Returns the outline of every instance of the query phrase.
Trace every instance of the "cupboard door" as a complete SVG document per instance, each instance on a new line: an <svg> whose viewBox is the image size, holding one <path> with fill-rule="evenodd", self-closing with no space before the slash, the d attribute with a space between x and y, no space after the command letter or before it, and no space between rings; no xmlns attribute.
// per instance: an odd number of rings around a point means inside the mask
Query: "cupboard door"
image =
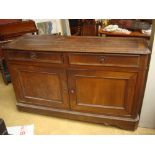
<svg viewBox="0 0 155 155"><path fill-rule="evenodd" d="M24 66L21 65L12 65L10 69L12 75L14 87L18 102L32 104L37 105L41 105L56 108L69 108L68 99L68 93L66 75L65 71L62 69L51 68L45 67Z"/></svg>
<svg viewBox="0 0 155 155"><path fill-rule="evenodd" d="M68 70L69 79L68 84L69 82L70 101L71 107L73 110L97 114L101 114L121 116L127 116L127 117L132 115L132 111L134 104L134 98L137 75L137 73L125 72L100 71L76 70L70 70L69 72Z"/></svg>

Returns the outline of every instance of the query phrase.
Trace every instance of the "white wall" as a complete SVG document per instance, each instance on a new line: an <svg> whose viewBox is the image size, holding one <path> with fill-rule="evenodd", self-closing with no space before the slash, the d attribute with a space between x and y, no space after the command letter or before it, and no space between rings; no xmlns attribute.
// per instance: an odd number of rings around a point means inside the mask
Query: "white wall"
<svg viewBox="0 0 155 155"><path fill-rule="evenodd" d="M139 127L140 125L140 127L155 128L155 39L153 42L153 46L151 58L150 65L149 69L147 82L146 85L145 93L143 103L140 119ZM155 38L155 33L153 33L153 34Z"/></svg>

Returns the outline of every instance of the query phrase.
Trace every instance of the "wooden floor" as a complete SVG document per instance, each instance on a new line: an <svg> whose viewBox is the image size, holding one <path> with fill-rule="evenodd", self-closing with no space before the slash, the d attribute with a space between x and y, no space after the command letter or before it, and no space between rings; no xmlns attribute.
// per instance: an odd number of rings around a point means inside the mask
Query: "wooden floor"
<svg viewBox="0 0 155 155"><path fill-rule="evenodd" d="M131 131L127 131L123 130L113 127L109 127L97 124L81 122L79 121L75 121L71 120L52 117L35 114L23 112L18 111L16 108L16 102L15 95L13 89L12 84L9 84L7 87L4 83L0 73L0 118L4 118L7 127L13 126L24 125L34 124L34 131L36 135L47 135L52 134L50 135L57 134L61 135L68 134L72 134L84 135L82 134L89 135L104 135L111 134L109 135L119 134L123 135L124 134L137 134L146 135L151 134L151 135L155 134L155 129L138 128L137 130L133 132Z"/></svg>

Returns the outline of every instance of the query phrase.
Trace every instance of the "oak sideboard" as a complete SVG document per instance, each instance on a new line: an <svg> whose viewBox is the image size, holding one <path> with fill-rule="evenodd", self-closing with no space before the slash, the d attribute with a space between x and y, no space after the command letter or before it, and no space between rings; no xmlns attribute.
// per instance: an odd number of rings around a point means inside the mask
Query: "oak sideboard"
<svg viewBox="0 0 155 155"><path fill-rule="evenodd" d="M11 78L17 101L17 106L19 110L39 113L59 117L72 119L115 126L128 130L135 130L138 125L140 115L144 92L150 52L146 42L143 38L133 38L109 37L101 38L103 37L59 36L50 35L34 36L28 35L19 38L8 44L3 47Z"/></svg>

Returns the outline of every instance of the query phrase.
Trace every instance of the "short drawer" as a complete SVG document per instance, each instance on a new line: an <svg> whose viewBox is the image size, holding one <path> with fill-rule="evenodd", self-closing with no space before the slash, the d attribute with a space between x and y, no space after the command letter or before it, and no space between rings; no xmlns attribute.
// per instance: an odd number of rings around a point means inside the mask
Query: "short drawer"
<svg viewBox="0 0 155 155"><path fill-rule="evenodd" d="M53 63L59 64L63 63L63 55L60 53L55 53L45 52L41 52L25 51L10 51L8 52L7 53L8 59L11 60L32 61L44 62Z"/></svg>
<svg viewBox="0 0 155 155"><path fill-rule="evenodd" d="M111 66L128 67L139 67L140 63L140 56L138 55L124 55L106 54L102 55L104 54L70 54L68 60L69 58L69 64L72 65L77 65L100 66Z"/></svg>

